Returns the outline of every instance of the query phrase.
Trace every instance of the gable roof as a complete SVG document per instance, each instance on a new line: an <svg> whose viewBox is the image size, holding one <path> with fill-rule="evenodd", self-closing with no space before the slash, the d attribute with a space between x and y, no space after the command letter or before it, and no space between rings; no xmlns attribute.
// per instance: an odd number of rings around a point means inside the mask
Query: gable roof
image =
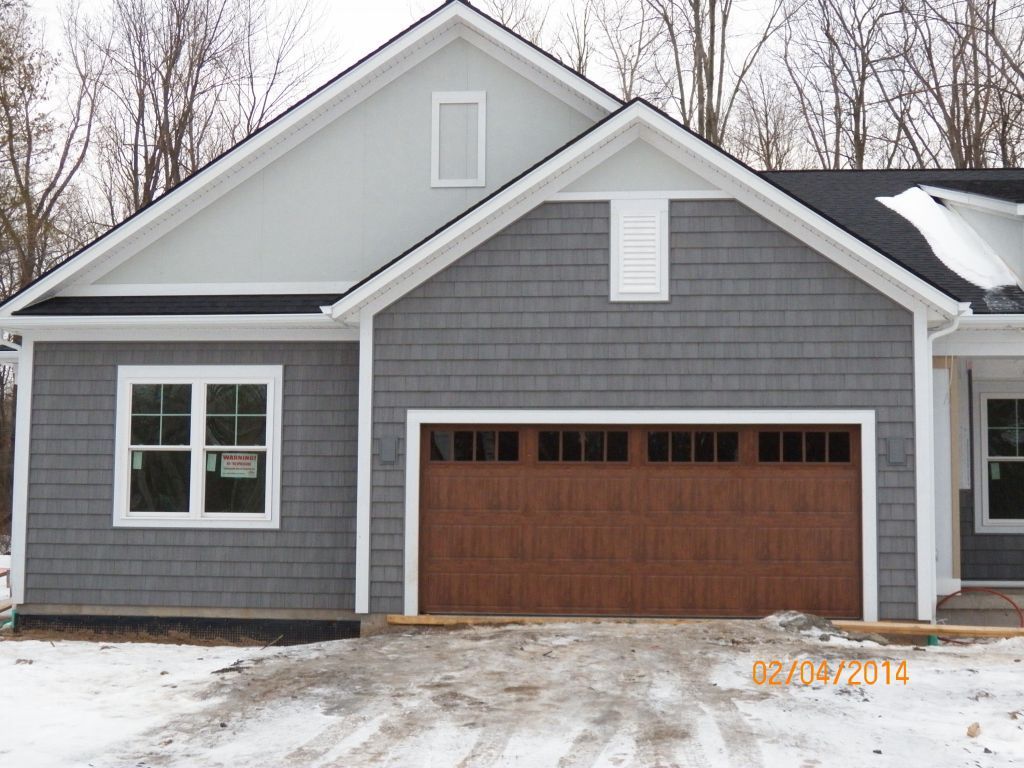
<svg viewBox="0 0 1024 768"><path fill-rule="evenodd" d="M597 164L640 135L662 151L696 167L698 171L725 192L905 306L925 305L951 317L962 310L949 294L920 273L879 251L847 228L698 135L647 102L637 98L596 125L356 285L334 304L330 312L334 318L354 325L363 311L376 312L436 273Z"/></svg>
<svg viewBox="0 0 1024 768"><path fill-rule="evenodd" d="M948 268L934 253L921 233L907 220L878 201L877 197L891 197L915 186L947 188L1005 200L1024 193L1024 169L991 169L981 170L782 171L761 174L765 177L858 235L864 241L907 269L921 276L961 302L969 302L975 314L1024 313L1024 291L1015 285L987 291L969 282Z"/></svg>
<svg viewBox="0 0 1024 768"><path fill-rule="evenodd" d="M0 304L0 318L52 297L74 278L81 278L104 261L136 251L191 214L201 203L205 206L269 164L320 127L385 85L423 56L428 44L459 25L506 50L530 71L545 79L564 97L586 105L595 118L621 107L621 100L464 0L447 0L438 7L200 169L190 177L120 223Z"/></svg>

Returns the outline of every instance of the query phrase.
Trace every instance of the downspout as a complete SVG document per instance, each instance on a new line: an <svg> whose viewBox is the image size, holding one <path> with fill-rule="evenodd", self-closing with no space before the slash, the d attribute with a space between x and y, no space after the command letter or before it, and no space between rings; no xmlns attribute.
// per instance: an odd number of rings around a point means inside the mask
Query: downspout
<svg viewBox="0 0 1024 768"><path fill-rule="evenodd" d="M959 303L957 314L953 316L949 323L936 329L928 333L929 350L929 354L933 355L933 342L937 339L955 332L959 328L962 317L973 314L969 303Z"/></svg>

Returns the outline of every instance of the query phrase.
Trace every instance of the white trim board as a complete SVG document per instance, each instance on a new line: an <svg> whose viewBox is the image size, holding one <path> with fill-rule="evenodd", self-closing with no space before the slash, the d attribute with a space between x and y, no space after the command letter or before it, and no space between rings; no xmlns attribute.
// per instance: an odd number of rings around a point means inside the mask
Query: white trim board
<svg viewBox="0 0 1024 768"><path fill-rule="evenodd" d="M420 434L423 426L429 424L591 424L613 425L676 424L696 425L817 424L825 425L842 424L859 426L861 431L862 559L863 619L874 622L878 617L877 492L875 411L857 410L525 410L512 409L490 410L408 410L405 441L406 455L404 563L404 614L412 616L419 614L419 522L420 500Z"/></svg>
<svg viewBox="0 0 1024 768"><path fill-rule="evenodd" d="M650 191L606 191L584 192L559 192L549 195L547 199L553 202L592 202L610 201L616 199L620 200L664 198L670 200L724 200L733 199L731 195L717 190L652 190Z"/></svg>
<svg viewBox="0 0 1024 768"><path fill-rule="evenodd" d="M12 603L15 608L25 602L28 498L34 365L34 338L23 336L17 375L17 399L16 404L12 504L11 573Z"/></svg>
<svg viewBox="0 0 1024 768"><path fill-rule="evenodd" d="M369 613L370 580L372 489L373 367L373 316L368 314L361 319L359 330L359 360L357 457L356 544L355 581L355 613Z"/></svg>
<svg viewBox="0 0 1024 768"><path fill-rule="evenodd" d="M931 341L928 336L927 315L925 309L917 309L913 315L914 436L915 498L917 579L917 618L921 621L934 622L935 616L937 569L934 457L933 367Z"/></svg>
<svg viewBox="0 0 1024 768"><path fill-rule="evenodd" d="M0 313L2 317L58 293L73 280L75 284L93 281L116 267L211 202L224 195L332 121L456 38L462 39L506 60L511 57L520 64L518 72L595 120L621 107L621 102L547 56L463 2L455 1L441 6L367 58L218 159L147 208L13 298Z"/></svg>
<svg viewBox="0 0 1024 768"><path fill-rule="evenodd" d="M442 270L509 223L551 197L625 145L640 137L708 180L723 191L901 305L912 310L925 309L947 318L961 312L957 301L878 252L717 149L710 146L649 105L635 101L574 142L342 297L332 308L332 316L352 324L365 306L377 312Z"/></svg>

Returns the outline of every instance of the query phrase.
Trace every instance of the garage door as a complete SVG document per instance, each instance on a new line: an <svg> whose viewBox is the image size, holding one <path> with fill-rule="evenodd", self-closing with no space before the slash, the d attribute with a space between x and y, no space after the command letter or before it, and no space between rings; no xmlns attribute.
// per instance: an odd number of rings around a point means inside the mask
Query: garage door
<svg viewBox="0 0 1024 768"><path fill-rule="evenodd" d="M669 616L759 616L786 608L835 617L861 616L860 435L854 427L790 426L713 427L445 426L425 426L421 438L420 605L423 612Z"/></svg>

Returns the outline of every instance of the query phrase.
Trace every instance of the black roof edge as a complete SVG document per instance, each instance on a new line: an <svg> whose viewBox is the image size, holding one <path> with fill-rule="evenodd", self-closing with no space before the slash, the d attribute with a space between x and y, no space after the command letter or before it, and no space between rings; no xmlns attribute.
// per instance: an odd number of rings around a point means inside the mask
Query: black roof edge
<svg viewBox="0 0 1024 768"><path fill-rule="evenodd" d="M760 173L783 174L810 173L846 174L863 173L891 174L902 173L953 173L957 172L974 173L1017 171L1024 170L1024 167L1008 166L1004 167L966 168L939 168L935 167L921 168L881 168L877 169L863 168L821 169L782 169L758 172Z"/></svg>
<svg viewBox="0 0 1024 768"><path fill-rule="evenodd" d="M447 0L316 88L249 135L210 160L180 182L102 233L97 237L42 273L37 277L0 303L0 309L31 288L116 232L155 205L167 198L202 173L277 123L393 44L432 18L452 3L458 3L489 21L578 77L620 104L624 102L601 86L577 72L556 57L502 24L466 0Z"/></svg>

